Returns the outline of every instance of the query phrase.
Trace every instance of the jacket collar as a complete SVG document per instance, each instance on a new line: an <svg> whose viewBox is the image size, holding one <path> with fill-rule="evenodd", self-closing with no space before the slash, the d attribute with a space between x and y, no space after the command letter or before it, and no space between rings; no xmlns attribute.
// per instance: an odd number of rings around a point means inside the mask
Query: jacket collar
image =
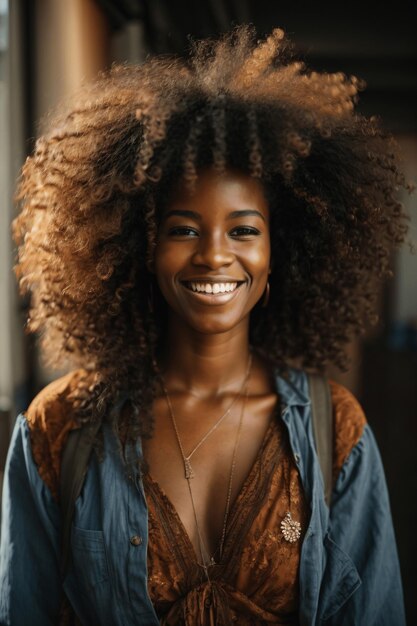
<svg viewBox="0 0 417 626"><path fill-rule="evenodd" d="M307 375L304 371L293 368L288 368L288 373L284 376L277 366L274 370L274 376L276 384L276 389L281 401L283 407L300 406L306 406L310 404Z"/></svg>

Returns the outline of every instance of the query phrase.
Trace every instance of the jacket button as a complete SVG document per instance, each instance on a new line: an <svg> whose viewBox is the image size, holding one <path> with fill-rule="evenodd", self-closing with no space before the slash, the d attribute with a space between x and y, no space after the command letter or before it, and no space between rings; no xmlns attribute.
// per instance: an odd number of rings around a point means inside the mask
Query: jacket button
<svg viewBox="0 0 417 626"><path fill-rule="evenodd" d="M138 535L135 535L130 538L130 543L134 546L138 546L142 544L142 537Z"/></svg>

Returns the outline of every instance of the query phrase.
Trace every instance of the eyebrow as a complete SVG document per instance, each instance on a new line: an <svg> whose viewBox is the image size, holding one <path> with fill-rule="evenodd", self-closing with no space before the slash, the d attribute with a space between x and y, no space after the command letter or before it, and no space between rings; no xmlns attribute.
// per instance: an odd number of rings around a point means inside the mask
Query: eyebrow
<svg viewBox="0 0 417 626"><path fill-rule="evenodd" d="M256 210L252 209L247 209L243 210L236 210L231 212L227 217L227 219L233 219L237 217L257 216L259 217L264 221L266 220L265 219L264 215L260 212Z"/></svg>
<svg viewBox="0 0 417 626"><path fill-rule="evenodd" d="M228 214L227 219L233 219L239 217L243 217L254 216L259 217L265 222L265 217L259 211L252 209L246 209L244 210L234 210ZM171 216L189 217L197 221L201 221L201 215L195 211L187 210L176 209L167 212L167 214L162 219L166 219Z"/></svg>

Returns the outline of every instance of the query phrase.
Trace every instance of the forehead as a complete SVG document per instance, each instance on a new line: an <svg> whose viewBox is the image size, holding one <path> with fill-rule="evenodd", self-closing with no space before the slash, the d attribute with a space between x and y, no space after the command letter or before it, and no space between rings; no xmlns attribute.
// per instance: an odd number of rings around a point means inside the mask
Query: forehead
<svg viewBox="0 0 417 626"><path fill-rule="evenodd" d="M214 210L218 211L247 210L253 209L259 212L267 220L269 216L269 207L264 188L261 182L248 174L233 170L226 170L222 174L211 168L199 172L193 189L182 180L173 191L164 213L175 207L187 207L203 213L207 209L212 214Z"/></svg>

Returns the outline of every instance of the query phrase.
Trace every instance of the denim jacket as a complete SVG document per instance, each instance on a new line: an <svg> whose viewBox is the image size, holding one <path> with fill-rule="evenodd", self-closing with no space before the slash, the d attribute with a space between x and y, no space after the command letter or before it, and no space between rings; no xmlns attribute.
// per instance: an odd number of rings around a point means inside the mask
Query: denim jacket
<svg viewBox="0 0 417 626"><path fill-rule="evenodd" d="M276 387L282 403L281 417L288 430L290 443L310 508L310 521L302 545L299 576L299 622L301 626L403 626L405 622L401 578L387 490L381 458L371 428L366 423L362 436L344 463L333 490L330 511L324 500L322 478L313 438L307 377L303 371L291 370L289 381L276 374ZM105 426L105 459L101 464L93 456L82 491L77 500L71 536L72 564L63 583L63 587L82 624L90 626L155 626L159 623L147 590L147 505L140 474L129 481L110 430ZM60 510L38 472L32 456L28 423L21 413L17 419L10 446L5 471L0 559L0 626L48 626L57 623L62 587L60 576Z"/></svg>

